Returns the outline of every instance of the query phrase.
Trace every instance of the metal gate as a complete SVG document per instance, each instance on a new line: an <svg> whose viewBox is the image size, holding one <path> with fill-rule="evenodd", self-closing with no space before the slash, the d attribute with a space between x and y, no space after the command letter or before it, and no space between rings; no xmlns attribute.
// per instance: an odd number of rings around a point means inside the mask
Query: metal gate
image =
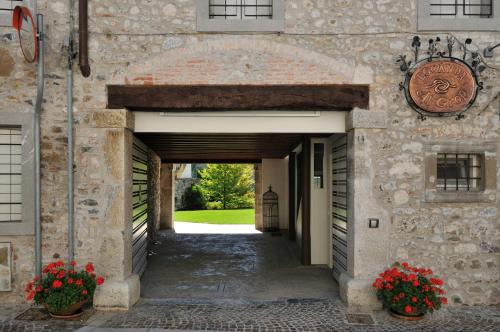
<svg viewBox="0 0 500 332"><path fill-rule="evenodd" d="M134 137L132 157L133 157L133 196L132 200L133 208L133 216L132 220L133 226L133 240L132 244L133 260L133 272L142 275L146 268L148 252L148 164L148 148L140 141Z"/></svg>
<svg viewBox="0 0 500 332"><path fill-rule="evenodd" d="M332 150L332 218L333 274L334 278L338 281L341 273L347 271L347 224L348 226L347 214L347 135L343 135L333 142Z"/></svg>

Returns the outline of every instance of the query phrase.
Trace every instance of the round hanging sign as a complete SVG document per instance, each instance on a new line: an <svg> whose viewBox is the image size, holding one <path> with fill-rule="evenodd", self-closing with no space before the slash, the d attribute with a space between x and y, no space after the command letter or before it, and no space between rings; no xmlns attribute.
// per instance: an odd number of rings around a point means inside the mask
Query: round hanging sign
<svg viewBox="0 0 500 332"><path fill-rule="evenodd" d="M29 9L25 7L21 6L16 6L14 10L13 17L13 26L18 32L21 49L26 60L26 61L30 63L35 62L38 56L37 30L31 13Z"/></svg>
<svg viewBox="0 0 500 332"><path fill-rule="evenodd" d="M408 88L410 97L417 107L426 112L438 114L460 112L465 111L476 98L478 87L476 79L474 74L469 66L461 61L453 60L445 60L441 60L426 62L417 67L411 76Z"/></svg>

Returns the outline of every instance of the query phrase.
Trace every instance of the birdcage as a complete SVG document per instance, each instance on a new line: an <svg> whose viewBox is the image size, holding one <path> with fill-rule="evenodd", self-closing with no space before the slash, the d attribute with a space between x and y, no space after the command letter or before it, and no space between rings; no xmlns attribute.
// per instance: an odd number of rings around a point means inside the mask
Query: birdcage
<svg viewBox="0 0 500 332"><path fill-rule="evenodd" d="M272 191L272 187L270 185L268 190L263 196L263 232L279 232L279 214L278 195Z"/></svg>

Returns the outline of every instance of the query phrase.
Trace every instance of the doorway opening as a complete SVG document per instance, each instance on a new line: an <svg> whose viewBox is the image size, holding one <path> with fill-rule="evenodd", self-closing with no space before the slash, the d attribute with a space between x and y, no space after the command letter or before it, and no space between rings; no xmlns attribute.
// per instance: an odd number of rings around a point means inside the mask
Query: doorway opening
<svg viewBox="0 0 500 332"><path fill-rule="evenodd" d="M175 209L172 228L179 234L260 234L255 225L255 207L256 203L255 188L255 168L253 164L186 163L174 165L175 189Z"/></svg>
<svg viewBox="0 0 500 332"><path fill-rule="evenodd" d="M188 174L187 178L193 178L193 168L178 166L184 164L195 164L201 179L195 184L191 182L187 196L190 202L181 196L176 198L187 205L173 212L170 229L153 230L155 239L148 247L147 266L141 280L142 296L148 298L203 298L273 300L284 298L338 298L337 285L332 276L329 257L330 253L328 209L330 181L329 150L331 134L141 134L136 135L148 148L160 157L162 164L168 164L174 184L170 189L171 210L175 210L176 174ZM199 205L200 198L192 192L210 191L210 186L197 189L210 170L219 171L239 167L248 172L253 183L251 192L239 192L236 187L241 183L241 179L232 184L234 191L240 195L228 194L238 202L226 201L217 193L205 193L203 204ZM210 226L229 226L221 220L208 220L207 213L242 212L251 198L253 202L249 233L233 231L209 231ZM264 204L264 194L270 188L279 198L276 212L278 232L266 232ZM190 229L183 228L189 222Z"/></svg>

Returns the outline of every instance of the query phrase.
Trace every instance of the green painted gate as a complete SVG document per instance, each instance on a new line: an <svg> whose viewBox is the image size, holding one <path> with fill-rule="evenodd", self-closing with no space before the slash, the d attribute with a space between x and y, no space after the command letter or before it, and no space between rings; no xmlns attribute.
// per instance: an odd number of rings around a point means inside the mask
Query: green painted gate
<svg viewBox="0 0 500 332"><path fill-rule="evenodd" d="M141 141L134 137L132 159L133 157L133 196L132 200L133 208L133 216L132 220L133 226L133 240L132 244L133 260L133 272L140 276L144 273L147 264L148 248L148 197L149 193L148 186L148 148Z"/></svg>

